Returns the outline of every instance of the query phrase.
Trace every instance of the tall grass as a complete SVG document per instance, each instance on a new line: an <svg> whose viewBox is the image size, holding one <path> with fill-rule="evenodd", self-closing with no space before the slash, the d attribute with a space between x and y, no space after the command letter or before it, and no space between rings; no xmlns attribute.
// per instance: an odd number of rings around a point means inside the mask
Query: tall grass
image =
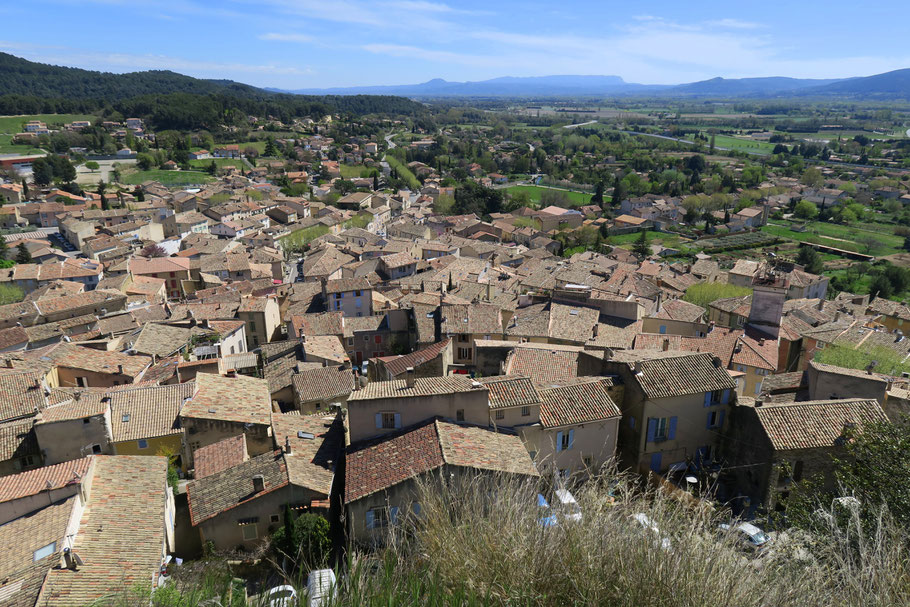
<svg viewBox="0 0 910 607"><path fill-rule="evenodd" d="M733 534L719 532L718 523L730 521L725 511L688 505L656 489L642 489L634 479L607 474L573 491L584 515L581 521L562 520L557 526L541 527L535 498L539 486L507 477L478 476L456 483L435 478L422 483L419 490L420 516L407 515L383 535L381 545L351 549L336 572L338 595L325 605L377 607L506 605L533 606L603 605L614 607L694 607L710 605L744 607L887 607L910 604L910 562L907 555L908 536L883 512L870 532L857 515L831 509L832 516L821 516L812 532L793 530L777 532L770 547L758 556L743 551ZM231 605L224 583L229 578L208 573L200 578L205 592L184 583L151 602L152 606ZM301 605L306 605L306 571L287 583L297 586ZM630 517L645 512L661 531L656 534ZM266 606L264 597L251 604Z"/></svg>

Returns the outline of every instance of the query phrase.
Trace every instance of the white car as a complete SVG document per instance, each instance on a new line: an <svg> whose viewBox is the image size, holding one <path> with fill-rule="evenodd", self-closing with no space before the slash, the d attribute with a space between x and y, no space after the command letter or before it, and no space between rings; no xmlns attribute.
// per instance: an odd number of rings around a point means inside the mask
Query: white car
<svg viewBox="0 0 910 607"><path fill-rule="evenodd" d="M307 591L308 599L308 607L319 607L336 596L336 577L334 571L330 569L311 570L308 577Z"/></svg>
<svg viewBox="0 0 910 607"><path fill-rule="evenodd" d="M283 585L271 588L267 595L268 607L295 607L297 604L297 595L295 589L289 585Z"/></svg>
<svg viewBox="0 0 910 607"><path fill-rule="evenodd" d="M656 523L645 513L637 513L629 517L637 522L642 527L655 535L656 539L658 539L661 549L666 550L670 550L671 546L671 542L669 538L665 536L661 538L662 534Z"/></svg>
<svg viewBox="0 0 910 607"><path fill-rule="evenodd" d="M579 504L571 493L565 489L556 489L554 493L558 503L556 509L561 514L564 519L572 521L582 521L582 513Z"/></svg>
<svg viewBox="0 0 910 607"><path fill-rule="evenodd" d="M738 523L733 530L737 535L737 541L744 547L751 550L761 550L770 542L770 538L758 527L749 523ZM731 532L731 525L727 524L722 524L718 527L724 532Z"/></svg>

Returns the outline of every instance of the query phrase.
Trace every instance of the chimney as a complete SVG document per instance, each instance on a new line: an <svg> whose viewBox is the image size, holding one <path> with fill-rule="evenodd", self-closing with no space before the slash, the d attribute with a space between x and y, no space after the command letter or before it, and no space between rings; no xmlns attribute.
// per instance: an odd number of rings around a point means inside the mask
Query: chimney
<svg viewBox="0 0 910 607"><path fill-rule="evenodd" d="M662 351L666 352L667 351L669 350L670 344L670 340L668 339L664 339L663 342L662 347Z"/></svg>
<svg viewBox="0 0 910 607"><path fill-rule="evenodd" d="M709 324L708 331L708 333L712 332L714 329L716 325L715 321L711 321Z"/></svg>
<svg viewBox="0 0 910 607"><path fill-rule="evenodd" d="M599 324L595 324L594 326L593 324L593 338L597 338L599 333Z"/></svg>
<svg viewBox="0 0 910 607"><path fill-rule="evenodd" d="M764 346L765 340L764 338L759 338L758 343L759 347Z"/></svg>
<svg viewBox="0 0 910 607"><path fill-rule="evenodd" d="M722 362L720 358L715 356L712 361L713 364L715 368L719 368L722 366Z"/></svg>
<svg viewBox="0 0 910 607"><path fill-rule="evenodd" d="M755 399L754 404L755 407L758 408L763 406L763 400L761 399Z"/></svg>
<svg viewBox="0 0 910 607"><path fill-rule="evenodd" d="M122 364L118 364L117 368L118 370L118 374L120 375L124 375L124 369Z"/></svg>
<svg viewBox="0 0 910 607"><path fill-rule="evenodd" d="M252 480L253 486L253 493L258 493L264 491L264 478L262 474L258 474L253 476Z"/></svg>
<svg viewBox="0 0 910 607"><path fill-rule="evenodd" d="M413 367L408 367L406 370L406 386L409 388L415 388L415 373Z"/></svg>
<svg viewBox="0 0 910 607"><path fill-rule="evenodd" d="M285 444L284 447L284 451L286 455L291 455L293 454L292 447L290 441L290 437L286 436Z"/></svg>
<svg viewBox="0 0 910 607"><path fill-rule="evenodd" d="M836 311L834 316L833 321L836 322L839 320L840 316L840 312L838 311Z"/></svg>
<svg viewBox="0 0 910 607"><path fill-rule="evenodd" d="M822 311L824 310L824 306L825 300L821 298L820 298L817 305L817 309L820 311Z"/></svg>

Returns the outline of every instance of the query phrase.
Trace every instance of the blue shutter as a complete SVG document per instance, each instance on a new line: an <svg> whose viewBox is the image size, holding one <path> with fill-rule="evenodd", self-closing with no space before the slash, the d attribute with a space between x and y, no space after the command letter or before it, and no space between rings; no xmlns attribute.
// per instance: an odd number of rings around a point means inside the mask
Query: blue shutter
<svg viewBox="0 0 910 607"><path fill-rule="evenodd" d="M375 422L377 430L382 428L382 414L380 413L376 413L375 416Z"/></svg>
<svg viewBox="0 0 910 607"><path fill-rule="evenodd" d="M714 412L708 412L707 415L706 429L711 429L712 427L712 413Z"/></svg>
<svg viewBox="0 0 910 607"><path fill-rule="evenodd" d="M730 389L726 389L722 391L721 404L725 405L729 403L730 391Z"/></svg>
<svg viewBox="0 0 910 607"><path fill-rule="evenodd" d="M661 468L662 453L659 452L652 454L651 459L650 466L650 470L654 472L659 472Z"/></svg>
<svg viewBox="0 0 910 607"><path fill-rule="evenodd" d="M556 451L557 453L561 452L562 448L562 442L563 432L559 431L561 432L557 432L556 439Z"/></svg>
<svg viewBox="0 0 910 607"><path fill-rule="evenodd" d="M390 507L390 523L394 525L395 524L397 523L397 518L398 508L393 506L394 507Z"/></svg>
<svg viewBox="0 0 910 607"><path fill-rule="evenodd" d="M572 448L574 444L574 429L570 429L569 431L568 438L568 449Z"/></svg>
<svg viewBox="0 0 910 607"><path fill-rule="evenodd" d="M412 505L412 510L415 515L419 516L421 511L421 506L419 502L413 502Z"/></svg>
<svg viewBox="0 0 910 607"><path fill-rule="evenodd" d="M394 424L396 429L401 428L401 416L399 413L395 413L394 416Z"/></svg>
<svg viewBox="0 0 910 607"><path fill-rule="evenodd" d="M666 334L667 330L667 327L664 325L660 325L659 328L659 333L662 334Z"/></svg>
<svg viewBox="0 0 910 607"><path fill-rule="evenodd" d="M704 407L712 406L711 405L711 396L712 398L711 392L706 392L704 396Z"/></svg>
<svg viewBox="0 0 910 607"><path fill-rule="evenodd" d="M366 529L373 529L375 525L374 514L372 510L368 510L366 513Z"/></svg>
<svg viewBox="0 0 910 607"><path fill-rule="evenodd" d="M646 442L654 442L656 432L657 420L653 418L648 420L647 431L647 435Z"/></svg>
<svg viewBox="0 0 910 607"><path fill-rule="evenodd" d="M630 428L634 429L635 427L635 418L634 416L630 416L629 422Z"/></svg>
<svg viewBox="0 0 910 607"><path fill-rule="evenodd" d="M675 439L676 434L677 420L677 416L672 416L674 417L670 417L669 422L668 434L667 436L669 441Z"/></svg>
<svg viewBox="0 0 910 607"><path fill-rule="evenodd" d="M724 409L719 412L718 422L717 426L722 429L723 427L725 413Z"/></svg>

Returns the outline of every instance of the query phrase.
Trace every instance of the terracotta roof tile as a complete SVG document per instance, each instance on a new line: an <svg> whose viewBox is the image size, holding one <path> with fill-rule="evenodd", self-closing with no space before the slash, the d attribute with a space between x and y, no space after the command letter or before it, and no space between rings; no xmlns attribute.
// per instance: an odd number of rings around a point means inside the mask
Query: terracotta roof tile
<svg viewBox="0 0 910 607"><path fill-rule="evenodd" d="M807 401L782 404L766 405L754 408L760 423L775 450L787 450L832 447L843 434L846 424L853 424L860 428L863 424L871 422L886 422L887 418L878 402L873 399L849 399L842 400Z"/></svg>
<svg viewBox="0 0 910 607"><path fill-rule="evenodd" d="M240 434L197 449L193 453L194 471L196 480L207 477L242 463L248 459L245 435Z"/></svg>
<svg viewBox="0 0 910 607"><path fill-rule="evenodd" d="M540 424L545 427L555 427L579 424L619 417L621 412L608 393L608 387L612 385L611 380L596 380L543 390L540 393L542 402L540 414Z"/></svg>

